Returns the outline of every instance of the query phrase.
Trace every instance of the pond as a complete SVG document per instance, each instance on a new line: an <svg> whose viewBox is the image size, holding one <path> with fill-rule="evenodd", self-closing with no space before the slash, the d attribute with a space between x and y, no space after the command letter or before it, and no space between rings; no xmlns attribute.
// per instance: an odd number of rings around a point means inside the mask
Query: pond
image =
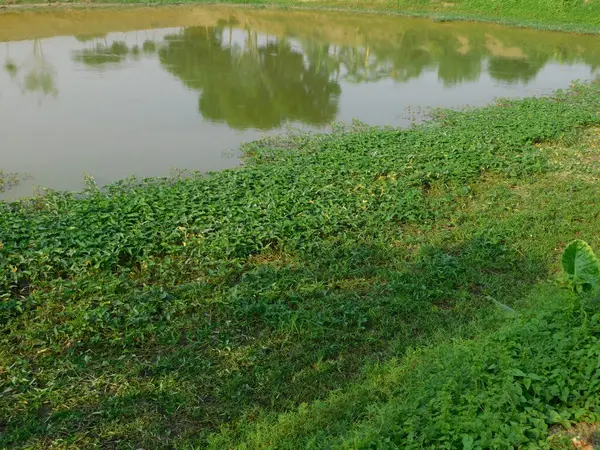
<svg viewBox="0 0 600 450"><path fill-rule="evenodd" d="M8 198L32 194L35 186L66 190L79 189L86 173L100 185L130 176L165 176L175 169L212 171L239 165L239 144L290 129L329 130L333 122L358 120L373 125L408 126L423 108L489 104L494 98L545 94L568 86L572 81L593 79L600 65L600 37L508 28L487 24L445 22L388 16L205 6L153 8L70 9L9 11L0 15L0 170L30 175L29 179L3 195Z"/></svg>

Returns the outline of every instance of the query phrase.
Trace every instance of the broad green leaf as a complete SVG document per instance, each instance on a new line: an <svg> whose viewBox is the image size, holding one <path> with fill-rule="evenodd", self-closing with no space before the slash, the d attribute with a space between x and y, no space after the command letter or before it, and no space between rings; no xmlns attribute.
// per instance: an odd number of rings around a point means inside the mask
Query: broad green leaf
<svg viewBox="0 0 600 450"><path fill-rule="evenodd" d="M518 314L514 309L505 304L500 302L489 296L486 297L491 300L506 316L511 317L516 317Z"/></svg>
<svg viewBox="0 0 600 450"><path fill-rule="evenodd" d="M600 266L597 258L592 249L585 241L579 240L575 240L568 245L565 249L562 256L562 264L564 272L575 286L582 285L584 289L595 288L600 286Z"/></svg>
<svg viewBox="0 0 600 450"><path fill-rule="evenodd" d="M514 368L515 369L510 369L505 372L515 377L525 377L526 375L522 370Z"/></svg>
<svg viewBox="0 0 600 450"><path fill-rule="evenodd" d="M474 445L474 439L472 436L464 435L462 440L463 446L463 450L469 450L473 449Z"/></svg>

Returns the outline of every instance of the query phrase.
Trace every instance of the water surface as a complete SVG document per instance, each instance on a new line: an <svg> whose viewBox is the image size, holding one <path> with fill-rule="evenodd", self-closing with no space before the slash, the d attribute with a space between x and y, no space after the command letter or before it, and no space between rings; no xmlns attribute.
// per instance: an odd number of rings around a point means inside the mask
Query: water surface
<svg viewBox="0 0 600 450"><path fill-rule="evenodd" d="M373 125L408 125L412 111L428 107L452 107L487 104L495 98L545 94L568 85L575 79L587 80L593 78L600 64L599 37L505 28L488 24L458 23L435 23L430 20L384 16L297 11L293 12L209 6L92 10L83 9L0 13L0 170L30 174L32 179L10 191L10 197L31 194L35 185L57 189L79 189L85 172L102 184L130 176L165 176L173 169L218 170L239 164L238 144L292 127L327 131L333 122L357 119Z"/></svg>

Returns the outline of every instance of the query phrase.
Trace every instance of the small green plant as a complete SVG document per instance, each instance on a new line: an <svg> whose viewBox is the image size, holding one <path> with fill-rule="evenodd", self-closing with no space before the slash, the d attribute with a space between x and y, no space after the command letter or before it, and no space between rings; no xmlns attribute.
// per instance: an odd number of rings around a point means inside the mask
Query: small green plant
<svg viewBox="0 0 600 450"><path fill-rule="evenodd" d="M592 248L584 240L574 240L564 250L562 256L562 264L565 275L567 276L568 282L575 292L588 292L597 289L600 285L600 264Z"/></svg>

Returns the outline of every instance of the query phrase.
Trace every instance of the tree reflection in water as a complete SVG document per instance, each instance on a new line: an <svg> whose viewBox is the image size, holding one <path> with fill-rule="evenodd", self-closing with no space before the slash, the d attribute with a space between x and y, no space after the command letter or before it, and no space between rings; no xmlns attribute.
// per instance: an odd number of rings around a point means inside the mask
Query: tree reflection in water
<svg viewBox="0 0 600 450"><path fill-rule="evenodd" d="M321 126L333 121L337 115L342 83L369 83L387 79L402 83L421 77L426 73L435 73L442 84L448 87L476 81L484 71L493 79L505 83L529 83L548 62L567 63L583 62L595 69L600 66L600 47L585 48L556 34L540 34L544 39L536 40L524 31L499 32L493 36L487 28L420 26L415 22L406 21L404 26L378 29L362 22L332 24L332 30L317 29L294 22L277 23L277 32L272 35L258 31L247 23L241 25L233 16L210 26L184 28L165 36L163 40L139 39L136 31L135 45L128 46L124 41L107 42L104 36L79 37L88 47L73 52L72 59L90 67L99 68L157 55L162 67L182 81L187 88L199 92L198 109L205 119L225 123L236 129L255 128L265 130L280 127L285 121ZM276 25L262 23L259 28L268 30Z"/></svg>
<svg viewBox="0 0 600 450"><path fill-rule="evenodd" d="M322 125L332 121L336 116L341 88L327 67L305 57L301 51L293 48L290 41L285 38L268 39L264 44L258 44L258 33L246 29L245 45L230 43L231 33L222 28L212 27L185 28L179 34L167 36L165 45L159 49L159 58L165 69L182 80L188 88L200 91L199 110L206 119L226 123L231 127L239 129L249 128L268 129L279 127L285 121L300 122L313 125Z"/></svg>
<svg viewBox="0 0 600 450"><path fill-rule="evenodd" d="M54 68L47 60L44 54L41 39L34 39L32 53L23 63L19 65L9 56L5 62L4 69L12 80L17 84L23 94L31 93L36 95L39 105L42 101L45 96L57 97L58 93L55 80L56 72Z"/></svg>

